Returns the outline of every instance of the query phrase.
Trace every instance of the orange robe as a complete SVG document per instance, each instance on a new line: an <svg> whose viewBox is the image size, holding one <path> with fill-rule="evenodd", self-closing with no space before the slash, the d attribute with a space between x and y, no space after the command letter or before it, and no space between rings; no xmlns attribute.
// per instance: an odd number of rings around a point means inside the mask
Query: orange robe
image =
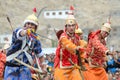
<svg viewBox="0 0 120 80"><path fill-rule="evenodd" d="M67 35L64 31L60 37L58 46L56 50L56 52L54 64L55 69L54 72L54 79L57 80L82 80L81 76L77 67L76 69L71 63L69 60L70 60L75 64L79 63L78 62L77 59L77 55L75 53L77 46L78 46L80 45L79 40L79 36L78 38L76 34L75 36L71 38L72 37L67 36Z"/></svg>

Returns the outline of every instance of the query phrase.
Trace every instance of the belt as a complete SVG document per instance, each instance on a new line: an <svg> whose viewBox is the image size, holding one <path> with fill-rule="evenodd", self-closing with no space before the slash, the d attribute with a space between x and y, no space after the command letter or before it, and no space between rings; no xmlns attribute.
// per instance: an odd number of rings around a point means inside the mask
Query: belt
<svg viewBox="0 0 120 80"><path fill-rule="evenodd" d="M24 65L12 63L10 62L6 62L6 66L15 67L19 67L24 66Z"/></svg>

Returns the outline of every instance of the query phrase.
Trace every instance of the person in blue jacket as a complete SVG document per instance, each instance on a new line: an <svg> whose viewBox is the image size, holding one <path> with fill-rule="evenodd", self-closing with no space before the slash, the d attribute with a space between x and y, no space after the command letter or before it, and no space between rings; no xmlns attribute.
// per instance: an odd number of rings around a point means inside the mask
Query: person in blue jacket
<svg viewBox="0 0 120 80"><path fill-rule="evenodd" d="M43 56L45 54L42 51L41 44L37 37L37 34L35 33L37 29L39 24L38 21L37 16L36 18L35 14L31 14L33 15L30 15L25 19L23 28L18 28L13 31L12 38L12 42L10 47L7 51L7 60L5 69L4 74L4 80L32 80L31 75L30 69L27 67L21 64L14 59L15 58L29 65L33 65L33 59L34 59L36 55L38 59L39 58ZM34 52L34 56L33 54Z"/></svg>
<svg viewBox="0 0 120 80"><path fill-rule="evenodd" d="M107 66L108 72L113 73L111 74L115 74L117 70L116 67L115 63L115 59L113 55L112 55L110 60L107 61Z"/></svg>

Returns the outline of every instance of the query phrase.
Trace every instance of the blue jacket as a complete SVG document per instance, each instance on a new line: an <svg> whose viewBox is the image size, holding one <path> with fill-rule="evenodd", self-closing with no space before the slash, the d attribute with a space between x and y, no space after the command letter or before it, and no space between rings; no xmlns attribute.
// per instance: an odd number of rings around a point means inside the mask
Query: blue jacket
<svg viewBox="0 0 120 80"><path fill-rule="evenodd" d="M20 34L20 31L23 30L19 28L17 29L14 31L13 30L12 41L11 46L8 50L7 52L7 56L14 54L16 54L14 53L21 49L23 44L23 40L26 40L25 47L28 47L30 49L26 51L32 56L33 60L34 59L34 55L32 55L33 51L35 55L36 53L37 57L41 57L43 55L41 47L41 45L40 41L32 37L28 37L27 35L22 37ZM29 64L28 58L27 57L25 53L26 52L21 52L16 58L28 64ZM20 64L16 62L17 61L11 60L9 62L17 64ZM31 45L28 45L29 42L31 42Z"/></svg>

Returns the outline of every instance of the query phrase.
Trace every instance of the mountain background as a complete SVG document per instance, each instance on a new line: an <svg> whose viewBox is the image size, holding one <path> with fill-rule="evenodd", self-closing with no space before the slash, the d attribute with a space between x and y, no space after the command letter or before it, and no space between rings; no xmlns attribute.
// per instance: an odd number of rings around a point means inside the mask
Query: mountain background
<svg viewBox="0 0 120 80"><path fill-rule="evenodd" d="M111 16L112 30L109 37L107 42L108 44L109 49L112 45L116 50L119 50L120 48L120 42L119 44L120 38L120 23L120 0L0 0L0 34L10 34L12 33L10 25L8 21L7 20L7 16L9 16L12 25L14 29L18 27L22 27L24 25L22 25L25 19L28 15L32 14L32 10L35 6L39 12L43 7L44 9L41 13L38 19L39 19L39 23L40 23L38 28L37 33L41 35L40 38L41 42L43 47L56 47L57 43L57 37L56 39L54 28L57 29L64 29L65 20L61 19L48 19L44 18L44 11L63 10L68 10L71 5L73 5L75 8L74 14L80 28L83 30L84 34L84 37L87 41L87 35L90 29L91 30L95 30L100 29L103 23L106 22L106 21L110 14Z"/></svg>

